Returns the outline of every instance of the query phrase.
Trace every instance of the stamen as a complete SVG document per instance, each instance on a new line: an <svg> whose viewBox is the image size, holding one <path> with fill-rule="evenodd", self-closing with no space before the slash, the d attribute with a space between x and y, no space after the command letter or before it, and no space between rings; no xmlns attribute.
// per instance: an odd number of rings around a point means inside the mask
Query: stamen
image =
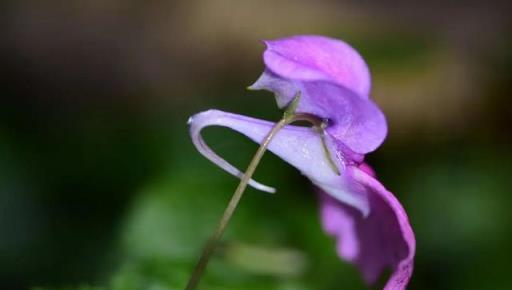
<svg viewBox="0 0 512 290"><path fill-rule="evenodd" d="M334 171L337 175L340 175L340 172L332 156L333 156L329 150L329 145L328 147L325 133L325 129L327 126L327 121L323 121L319 129L319 131L322 143L322 146L324 150L324 154L328 161L330 166Z"/></svg>

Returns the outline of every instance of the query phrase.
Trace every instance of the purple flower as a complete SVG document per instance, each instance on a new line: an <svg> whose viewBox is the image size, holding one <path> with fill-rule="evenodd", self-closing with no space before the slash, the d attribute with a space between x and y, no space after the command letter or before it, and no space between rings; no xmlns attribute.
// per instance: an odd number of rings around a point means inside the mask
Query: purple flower
<svg viewBox="0 0 512 290"><path fill-rule="evenodd" d="M266 42L267 49L264 53L265 71L251 88L268 90L274 92L279 107L285 108L297 95L301 95L295 112L311 114L326 121L323 132L307 127L287 125L275 137L267 148L272 152L299 170L316 186L320 199L322 224L325 231L337 239L337 251L340 257L356 265L360 270L366 282L370 284L376 281L384 269L389 268L393 272L384 289L405 289L413 271L413 261L415 250L415 239L405 211L395 197L376 180L372 169L363 162L365 154L375 150L383 141L387 133L386 121L382 112L370 99L370 75L365 62L355 50L342 41L319 36L295 36ZM192 139L199 151L209 159L233 175L241 177L242 173L213 152L202 139L200 133L201 129L208 126L225 126L241 133L259 144L275 123L216 110L210 110L193 116L190 121ZM251 180L249 184L255 188L263 191L274 192L272 188Z"/></svg>

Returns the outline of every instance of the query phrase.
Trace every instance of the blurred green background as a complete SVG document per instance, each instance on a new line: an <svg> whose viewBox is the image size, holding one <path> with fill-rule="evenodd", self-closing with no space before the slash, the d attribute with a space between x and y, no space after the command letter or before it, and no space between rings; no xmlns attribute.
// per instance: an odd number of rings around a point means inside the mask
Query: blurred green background
<svg viewBox="0 0 512 290"><path fill-rule="evenodd" d="M13 1L0 3L1 102L0 107L0 289L79 289L150 290L182 289L207 237L211 233L238 181L220 170L198 154L191 144L186 123L189 116L210 107L276 121L281 116L270 93L244 90L261 74L263 45L258 40L307 33L321 34L346 40L359 50L372 68L373 96L389 119L389 137L382 147L367 157L386 187L396 194L408 212L417 240L416 269L409 289L511 289L512 221L510 184L512 169L512 102L509 96L512 88L512 19L507 1L239 1ZM334 243L320 228L316 197L308 181L288 165L268 153L256 173L257 179L278 188L276 196L248 189L206 274L201 289L329 290L366 288L355 268L337 259ZM234 132L214 127L205 131L205 138L212 147L239 167L244 169L257 146Z"/></svg>

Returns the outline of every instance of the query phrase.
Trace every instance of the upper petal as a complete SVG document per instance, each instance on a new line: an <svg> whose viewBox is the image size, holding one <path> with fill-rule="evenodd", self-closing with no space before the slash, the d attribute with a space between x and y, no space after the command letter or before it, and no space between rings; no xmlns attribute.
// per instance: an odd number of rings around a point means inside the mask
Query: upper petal
<svg viewBox="0 0 512 290"><path fill-rule="evenodd" d="M325 80L337 83L353 91L359 96L363 98L368 98L370 90L371 84L370 76L368 67L358 52L349 45L341 40L315 35L304 35L265 41L267 48L264 54L264 61L267 68L274 73L282 78L306 81Z"/></svg>
<svg viewBox="0 0 512 290"><path fill-rule="evenodd" d="M385 268L390 268L392 273L384 289L389 290L405 289L412 274L415 251L415 238L407 216L399 201L374 178L363 170L351 166L346 170L353 182L352 191L367 191L370 213L366 218L352 208L326 195L321 193L321 214L323 226L326 231L337 238L338 253L343 258L357 265L368 283L374 283Z"/></svg>
<svg viewBox="0 0 512 290"><path fill-rule="evenodd" d="M285 79L267 70L250 88L255 89L265 89L274 92L279 107L284 108L299 92L301 97L299 104L296 110L297 112L314 114L319 117L329 120L328 132L336 139L347 147L352 153L365 154L374 150L382 144L387 134L387 123L384 114L372 100L360 98L354 91L335 83L327 81L300 81L292 79Z"/></svg>
<svg viewBox="0 0 512 290"><path fill-rule="evenodd" d="M303 83L303 91L304 95L297 109L297 112L304 112L313 114L328 119L329 123L326 131L342 143L352 151L356 153L363 154L373 151L381 145L387 134L387 122L385 116L375 103L371 100L358 98L352 91L338 85L329 82L319 81Z"/></svg>
<svg viewBox="0 0 512 290"><path fill-rule="evenodd" d="M355 208L364 215L368 215L368 204L364 192L352 192L345 190L345 174L337 175L332 168L327 157L319 134L311 128L290 125L283 128L270 143L268 150L275 154L296 168L316 185L338 200ZM202 129L209 126L222 126L230 128L245 135L257 143L261 142L275 124L271 122L216 110L210 110L194 115L189 121L190 127L193 142L201 153L210 160L235 176L242 177L241 173L206 146L200 135ZM339 171L344 173L345 163L342 156L335 156ZM327 146L334 152L335 141L327 137Z"/></svg>
<svg viewBox="0 0 512 290"><path fill-rule="evenodd" d="M265 70L260 77L250 88L255 89L265 89L275 93L278 106L283 109L299 92L302 97L296 112L310 113L329 120L328 132L336 139L344 145L347 155L365 154L374 150L383 142L387 133L387 125L384 115L376 105L369 99L370 83L370 77L368 67L360 55L351 46L340 40L314 35L304 35L266 41L267 48L264 53Z"/></svg>

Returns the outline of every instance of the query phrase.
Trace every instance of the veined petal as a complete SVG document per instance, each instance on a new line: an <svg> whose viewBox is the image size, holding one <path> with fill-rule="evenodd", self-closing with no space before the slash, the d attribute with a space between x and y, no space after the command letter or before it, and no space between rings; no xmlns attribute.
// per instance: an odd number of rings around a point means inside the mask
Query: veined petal
<svg viewBox="0 0 512 290"><path fill-rule="evenodd" d="M371 84L369 70L366 64L358 52L345 42L335 39L322 36L312 35L303 35L273 40L265 41L267 48L264 54L264 61L267 68L275 74L286 79L294 79L304 81L315 81L320 80L331 81L341 85L353 91L362 98L368 98Z"/></svg>
<svg viewBox="0 0 512 290"><path fill-rule="evenodd" d="M284 108L299 92L301 97L296 111L300 113L309 113L330 121L327 130L331 135L354 153L365 154L374 150L380 146L387 135L387 123L383 113L372 100L361 98L351 90L336 83L325 81L309 81L305 82L289 79L285 79L267 70L250 88L255 89L265 89L275 93L278 106Z"/></svg>
<svg viewBox="0 0 512 290"><path fill-rule="evenodd" d="M321 216L324 230L331 235L336 237L338 253L342 258L355 264L360 270L366 282L370 284L376 281L384 269L390 268L392 273L385 286L384 290L398 290L405 289L412 274L413 268L413 260L415 253L415 238L407 216L399 201L374 178L365 172L366 168L361 169L351 166L347 168L347 176L352 179L353 186L352 190L357 191L364 190L367 194L369 205L369 214L366 218L350 207L321 192Z"/></svg>
<svg viewBox="0 0 512 290"><path fill-rule="evenodd" d="M274 138L267 149L296 168L316 185L339 201L356 208L363 215L368 215L368 204L365 192L350 192L345 189L345 162L341 156L333 156L342 175L337 175L332 168L327 157L319 134L310 127L288 126L284 127ZM235 114L214 110L210 110L195 115L189 121L192 138L195 145L204 156L233 175L241 178L243 174L209 149L202 139L200 133L203 128L210 126L224 126L243 134L259 144L275 124L270 122ZM330 150L334 150L335 141L327 135L326 143ZM258 189L253 182L252 186Z"/></svg>

